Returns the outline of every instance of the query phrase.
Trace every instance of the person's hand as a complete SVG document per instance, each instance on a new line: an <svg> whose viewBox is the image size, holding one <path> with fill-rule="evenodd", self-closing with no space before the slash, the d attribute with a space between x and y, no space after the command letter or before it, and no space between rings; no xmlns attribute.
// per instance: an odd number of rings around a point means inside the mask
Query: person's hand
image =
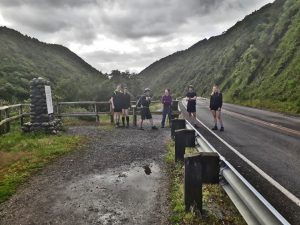
<svg viewBox="0 0 300 225"><path fill-rule="evenodd" d="M112 107L113 110L115 108L113 104Z"/></svg>
<svg viewBox="0 0 300 225"><path fill-rule="evenodd" d="M218 111L221 111L221 108L218 108Z"/></svg>

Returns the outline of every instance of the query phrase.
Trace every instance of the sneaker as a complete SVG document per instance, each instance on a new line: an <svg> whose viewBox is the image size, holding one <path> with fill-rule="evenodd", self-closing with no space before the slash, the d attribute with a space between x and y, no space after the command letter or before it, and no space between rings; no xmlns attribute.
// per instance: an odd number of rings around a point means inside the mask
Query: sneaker
<svg viewBox="0 0 300 225"><path fill-rule="evenodd" d="M152 126L152 130L157 130L159 129L155 126Z"/></svg>
<svg viewBox="0 0 300 225"><path fill-rule="evenodd" d="M144 128L142 127L140 127L139 130L144 130Z"/></svg>
<svg viewBox="0 0 300 225"><path fill-rule="evenodd" d="M224 131L224 127L221 127L220 130L221 132Z"/></svg>
<svg viewBox="0 0 300 225"><path fill-rule="evenodd" d="M214 130L218 130L217 126L215 126L211 129Z"/></svg>
<svg viewBox="0 0 300 225"><path fill-rule="evenodd" d="M129 125L127 123L126 128L129 128Z"/></svg>

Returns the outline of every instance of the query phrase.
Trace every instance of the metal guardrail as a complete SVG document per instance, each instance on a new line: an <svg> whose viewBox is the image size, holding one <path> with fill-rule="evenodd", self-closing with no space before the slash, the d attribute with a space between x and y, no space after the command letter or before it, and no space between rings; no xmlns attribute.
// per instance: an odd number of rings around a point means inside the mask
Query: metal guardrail
<svg viewBox="0 0 300 225"><path fill-rule="evenodd" d="M231 200L235 205L247 223L251 225L282 225L280 224L289 225L291 224L268 202L247 180L221 155L218 152L200 133L197 129L195 129L186 119L186 128L195 130L196 138L196 149L200 152L214 152L218 154L220 158L221 162L221 168L220 172L221 178L221 185Z"/></svg>

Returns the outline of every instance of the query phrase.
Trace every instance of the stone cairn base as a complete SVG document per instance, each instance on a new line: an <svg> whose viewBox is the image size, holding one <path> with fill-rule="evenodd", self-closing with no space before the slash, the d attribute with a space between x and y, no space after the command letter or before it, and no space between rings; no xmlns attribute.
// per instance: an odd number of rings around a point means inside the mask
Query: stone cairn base
<svg viewBox="0 0 300 225"><path fill-rule="evenodd" d="M50 82L44 79L39 77L40 78L34 78L30 83L30 87L31 91L30 95L31 101L30 110L30 114L31 122L25 123L22 129L25 132L31 132L40 131L52 134L55 134L62 130L62 123L60 119L55 119L53 115L48 115L47 109L45 89L45 85L50 85Z"/></svg>

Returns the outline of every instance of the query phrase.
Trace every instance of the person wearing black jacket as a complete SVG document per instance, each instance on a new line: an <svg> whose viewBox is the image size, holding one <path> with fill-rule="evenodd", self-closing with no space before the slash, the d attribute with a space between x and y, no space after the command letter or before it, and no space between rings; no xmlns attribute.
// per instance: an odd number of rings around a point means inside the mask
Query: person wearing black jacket
<svg viewBox="0 0 300 225"><path fill-rule="evenodd" d="M128 90L126 86L125 86L123 90L122 103L122 124L124 128L125 126L125 116L126 118L126 128L129 128L129 114L128 112L131 105L131 98L129 92L128 94Z"/></svg>
<svg viewBox="0 0 300 225"><path fill-rule="evenodd" d="M137 105L140 107L141 107L141 113L140 128L138 129L143 130L144 130L143 125L143 121L146 119L148 119L150 122L152 129L152 130L156 130L158 129L153 123L152 115L150 111L150 102L151 104L150 89L148 88L147 87L144 91L144 93L140 98L138 101Z"/></svg>
<svg viewBox="0 0 300 225"><path fill-rule="evenodd" d="M217 120L219 120L220 126L220 131L224 131L224 128L221 116L221 110L223 102L222 95L218 86L214 84L210 98L210 107L209 107L212 113L214 120L215 125L214 126L212 129L213 130L218 130L217 124Z"/></svg>
<svg viewBox="0 0 300 225"><path fill-rule="evenodd" d="M114 91L110 100L111 106L113 110L115 118L116 123L116 127L119 127L119 124L120 116L122 112L122 100L123 96L122 89L122 85L118 85L115 91Z"/></svg>
<svg viewBox="0 0 300 225"><path fill-rule="evenodd" d="M192 124L194 124L194 127L197 128L198 128L196 121L197 121L196 116L196 105L197 95L192 85L189 85L188 87L188 91L186 95L187 107L187 111L189 115L189 119Z"/></svg>

